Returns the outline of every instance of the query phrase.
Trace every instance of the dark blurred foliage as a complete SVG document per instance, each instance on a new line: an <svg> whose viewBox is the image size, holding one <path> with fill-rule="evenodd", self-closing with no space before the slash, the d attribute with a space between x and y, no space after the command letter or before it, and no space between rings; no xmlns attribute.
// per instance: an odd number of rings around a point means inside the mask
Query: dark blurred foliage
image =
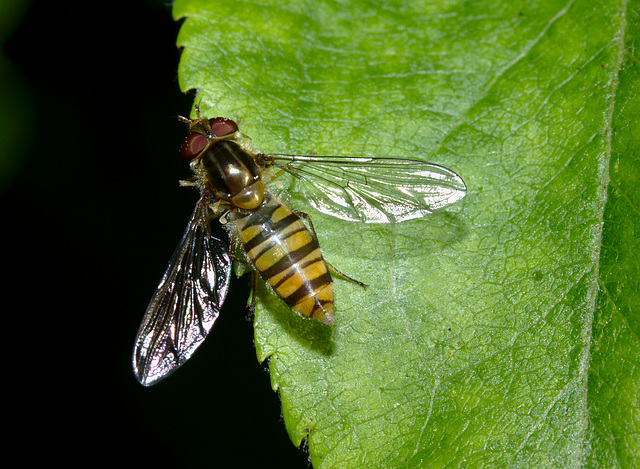
<svg viewBox="0 0 640 469"><path fill-rule="evenodd" d="M175 117L190 112L193 96L180 93L176 74L180 53L175 44L180 24L172 21L170 5L138 0L119 4L39 1L14 8L11 21L2 21L3 60L0 96L6 96L0 116L0 155L12 164L0 166L6 279L3 283L7 371L8 407L17 417L8 422L11 441L7 446L21 452L21 461L57 462L69 467L91 467L97 463L162 468L239 467L308 467L307 455L291 444L282 421L278 396L271 389L267 367L256 362L252 328L245 305L249 292L247 278L233 279L229 298L211 336L183 369L152 389L141 388L131 372L130 357L137 328L149 300L182 233L199 194L195 190L178 187L178 180L189 176L177 153L186 128Z"/></svg>

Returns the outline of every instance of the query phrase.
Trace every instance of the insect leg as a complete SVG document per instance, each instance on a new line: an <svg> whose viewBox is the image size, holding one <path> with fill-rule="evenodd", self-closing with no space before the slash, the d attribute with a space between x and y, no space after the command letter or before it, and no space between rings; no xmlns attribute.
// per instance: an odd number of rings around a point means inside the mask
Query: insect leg
<svg viewBox="0 0 640 469"><path fill-rule="evenodd" d="M325 261L327 267L335 274L350 282L359 286L365 289L368 288L368 285L353 278L345 274L334 267L329 263ZM305 219L308 223L313 236L318 243L318 238L313 224L309 215L306 213L294 210L294 213L298 216Z"/></svg>
<svg viewBox="0 0 640 469"><path fill-rule="evenodd" d="M250 316L254 316L255 312L257 294L258 282L259 278L258 277L258 272L254 270L252 273L252 287L251 300L248 307Z"/></svg>
<svg viewBox="0 0 640 469"><path fill-rule="evenodd" d="M348 276L334 267L329 263L325 261L325 262L328 268L335 274L350 282L359 286L363 288L364 289L368 288L369 285L366 284Z"/></svg>
<svg viewBox="0 0 640 469"><path fill-rule="evenodd" d="M307 213L292 209L293 213L299 217L304 218L308 223L313 236L315 238L316 242L318 242L318 238L312 221L310 217Z"/></svg>
<svg viewBox="0 0 640 469"><path fill-rule="evenodd" d="M191 178L184 180L180 180L178 184L182 187L198 187L198 182L196 177L192 177Z"/></svg>

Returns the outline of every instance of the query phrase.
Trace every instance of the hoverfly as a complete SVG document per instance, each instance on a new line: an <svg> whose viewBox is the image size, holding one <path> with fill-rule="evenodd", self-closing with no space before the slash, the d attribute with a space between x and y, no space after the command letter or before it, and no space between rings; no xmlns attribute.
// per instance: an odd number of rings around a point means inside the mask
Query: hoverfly
<svg viewBox="0 0 640 469"><path fill-rule="evenodd" d="M334 323L333 292L330 270L362 286L367 286L343 275L325 262L312 225L306 215L291 210L266 189L267 178L275 179L286 173L293 176L300 192L314 209L344 220L372 223L389 223L424 217L459 200L465 195L466 187L461 177L447 168L418 160L393 158L306 156L254 153L234 121L224 118L202 118L196 106L196 119L179 118L190 126L181 148L181 157L189 163L195 177L181 184L198 187L201 195L181 240L147 309L136 339L133 357L133 369L140 384L149 386L165 378L188 360L210 331L225 300L231 271L232 257L225 242L214 237L210 230L210 220L217 216L229 232L235 245L241 245L254 270L254 300L256 271L288 305L301 314L328 324ZM300 217L308 219L310 231Z"/></svg>

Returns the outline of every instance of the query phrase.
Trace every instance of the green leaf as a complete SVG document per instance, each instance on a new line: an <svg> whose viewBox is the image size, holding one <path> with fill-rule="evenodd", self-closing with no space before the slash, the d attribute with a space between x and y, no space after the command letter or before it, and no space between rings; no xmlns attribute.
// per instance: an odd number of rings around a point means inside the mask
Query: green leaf
<svg viewBox="0 0 640 469"><path fill-rule="evenodd" d="M221 2L209 0L177 0L174 17L186 18L177 43L184 48L179 77L182 90L198 89L197 100L206 115L240 118L241 131L252 137L255 150L270 152L416 157L447 166L464 178L470 190L461 204L427 219L389 225L363 225L335 220L315 212L294 195L288 202L311 215L327 260L343 272L371 285L367 291L336 278L336 325L332 328L299 317L262 286L255 321L257 359L270 359L272 384L280 393L286 427L296 446L307 436L313 467L634 467L640 467L639 341L640 251L640 98L640 0L543 2L305 1Z"/></svg>

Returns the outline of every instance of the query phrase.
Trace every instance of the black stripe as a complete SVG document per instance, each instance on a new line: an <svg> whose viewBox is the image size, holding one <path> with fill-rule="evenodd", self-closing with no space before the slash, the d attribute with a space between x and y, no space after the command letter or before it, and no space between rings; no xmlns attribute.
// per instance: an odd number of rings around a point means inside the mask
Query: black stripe
<svg viewBox="0 0 640 469"><path fill-rule="evenodd" d="M263 225L261 231L251 239L245 243L245 248L247 252L251 251L252 249L266 241L281 231L285 229L297 220L299 218L294 214L292 214L275 223L270 220ZM248 225L243 228L243 231L247 229ZM258 226L257 223L251 226ZM270 243L273 247L274 242Z"/></svg>
<svg viewBox="0 0 640 469"><path fill-rule="evenodd" d="M255 179L259 179L261 173L253 157L236 142L230 141L224 141L210 144L203 153L201 157L202 164L206 171L207 176L217 195L225 200L229 198L240 189L230 175L234 171L241 171L244 175L248 171L251 176Z"/></svg>
<svg viewBox="0 0 640 469"><path fill-rule="evenodd" d="M229 163L227 156L231 157L235 162L236 166L244 167L244 162L238 157L237 152L239 148L238 144L230 145L230 142L223 141L211 146L209 150L211 157L204 159L204 167L208 169L215 167L218 174L226 174L226 167ZM224 161L225 166L222 165Z"/></svg>
<svg viewBox="0 0 640 469"><path fill-rule="evenodd" d="M285 229L292 224L299 220L299 217L293 213L289 213L291 214L282 219L274 223L272 222L270 223L270 227L273 232L277 233Z"/></svg>
<svg viewBox="0 0 640 469"><path fill-rule="evenodd" d="M295 275L298 270L302 270L308 266L323 260L319 258L315 258L298 265L298 269L292 269L275 284L272 288L276 289L283 283L294 275Z"/></svg>
<svg viewBox="0 0 640 469"><path fill-rule="evenodd" d="M314 308L311 313L310 317L313 318L318 319L318 316L326 316L325 310L325 306L327 303L331 303L332 302L324 301L320 301L316 298L316 304ZM320 303L320 305L317 304Z"/></svg>
<svg viewBox="0 0 640 469"><path fill-rule="evenodd" d="M321 287L331 283L331 278L328 272L326 272L318 277L317 277L306 282L289 296L285 298L286 302L291 306L295 305L303 299L313 293Z"/></svg>
<svg viewBox="0 0 640 469"><path fill-rule="evenodd" d="M314 318L313 317L317 316L317 313L323 313L324 316L324 314L323 310L325 309L327 304L331 304L334 302L327 300L321 300L317 298L315 298L316 302L316 304L314 308L311 313L310 317Z"/></svg>
<svg viewBox="0 0 640 469"><path fill-rule="evenodd" d="M290 253L286 256L282 258L265 270L261 272L264 278L267 280L289 268L291 265L295 264L318 248L318 244L312 241L306 245Z"/></svg>
<svg viewBox="0 0 640 469"><path fill-rule="evenodd" d="M237 142L227 141L221 141L212 147L216 157L213 162L218 163L224 162L227 166L230 162L227 157L230 157L233 162L232 165L239 167L244 167L251 170L246 163L253 158L243 149L240 146Z"/></svg>
<svg viewBox="0 0 640 469"><path fill-rule="evenodd" d="M225 149L231 157L235 160L237 164L241 166L245 164L242 158L238 156L240 152L245 155L248 153L241 148L238 143L234 142L227 141L223 141L218 144Z"/></svg>
<svg viewBox="0 0 640 469"><path fill-rule="evenodd" d="M272 218L273 214L280 206L280 204L274 204L268 203L256 209L251 211L247 213L239 212L237 219L245 219L245 225L243 230L250 226L263 225L269 222Z"/></svg>
<svg viewBox="0 0 640 469"><path fill-rule="evenodd" d="M275 245L275 241L273 238L273 234L266 230L259 231L255 236L244 244L245 249L247 253L257 246L271 239L271 242L268 243L267 249Z"/></svg>
<svg viewBox="0 0 640 469"><path fill-rule="evenodd" d="M288 233L284 236L274 235L269 237L269 241L254 257L256 261L263 255L278 243L277 240L285 240L291 236L302 231L306 231L306 228L301 228ZM249 247L249 242L245 246L248 253L254 246ZM252 241L257 237L261 235L259 235L249 240Z"/></svg>

